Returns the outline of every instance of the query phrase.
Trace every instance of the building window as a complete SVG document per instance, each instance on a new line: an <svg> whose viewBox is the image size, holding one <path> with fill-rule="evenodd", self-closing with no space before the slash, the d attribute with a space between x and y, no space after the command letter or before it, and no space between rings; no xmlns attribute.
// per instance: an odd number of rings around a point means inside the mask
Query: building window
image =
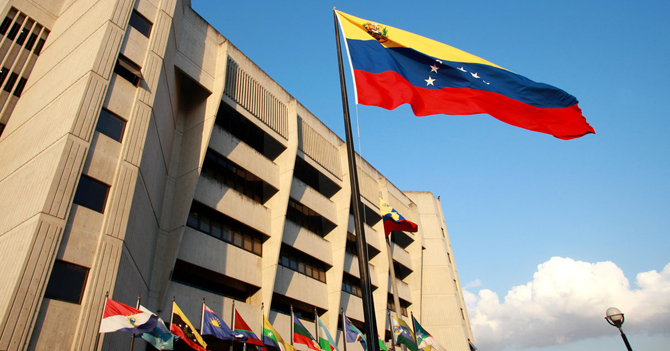
<svg viewBox="0 0 670 351"><path fill-rule="evenodd" d="M325 235L323 230L322 217L314 211L300 203L290 198L289 200L286 217L290 220L302 227L322 237Z"/></svg>
<svg viewBox="0 0 670 351"><path fill-rule="evenodd" d="M73 202L76 204L86 207L97 212L104 213L105 206L110 186L86 175L82 174Z"/></svg>
<svg viewBox="0 0 670 351"><path fill-rule="evenodd" d="M458 291L458 287L457 282L454 278L453 282L454 282L455 291Z"/></svg>
<svg viewBox="0 0 670 351"><path fill-rule="evenodd" d="M103 108L101 111L95 130L119 142L121 142L126 124L125 120L108 110Z"/></svg>
<svg viewBox="0 0 670 351"><path fill-rule="evenodd" d="M5 17L5 18L0 26L0 35L5 35L11 24L13 19L9 17Z"/></svg>
<svg viewBox="0 0 670 351"><path fill-rule="evenodd" d="M6 67L2 67L0 70L0 86L3 84L8 74L9 70L10 69Z"/></svg>
<svg viewBox="0 0 670 351"><path fill-rule="evenodd" d="M395 305L393 296L394 295L388 294L387 299L387 310L395 312ZM401 299L399 299L400 303L400 307L401 313L404 316L408 316L408 313L407 308L410 304Z"/></svg>
<svg viewBox="0 0 670 351"><path fill-rule="evenodd" d="M4 90L8 92L11 92L12 88L13 88L16 81L19 75L13 72L12 72L4 87Z"/></svg>
<svg viewBox="0 0 670 351"><path fill-rule="evenodd" d="M26 78L22 78L24 77L20 78L18 84L17 82L16 88L14 91L13 95L17 97L20 97L27 81Z"/></svg>
<svg viewBox="0 0 670 351"><path fill-rule="evenodd" d="M0 136L1 136L4 130L5 126L4 124L0 124Z"/></svg>
<svg viewBox="0 0 670 351"><path fill-rule="evenodd" d="M308 276L325 283L326 281L326 268L325 264L302 253L296 250L292 250L285 246L282 246L282 248L279 259L279 265Z"/></svg>
<svg viewBox="0 0 670 351"><path fill-rule="evenodd" d="M452 263L451 256L449 252L447 252L447 254L448 260L450 264Z"/></svg>
<svg viewBox="0 0 670 351"><path fill-rule="evenodd" d="M36 45L33 53L38 56L40 55L42 49L45 42L45 39L39 39L39 40Z"/></svg>
<svg viewBox="0 0 670 351"><path fill-rule="evenodd" d="M29 38L24 47L25 49L30 51L33 47L37 39L37 35L35 33L31 33L31 34Z"/></svg>
<svg viewBox="0 0 670 351"><path fill-rule="evenodd" d="M362 297L362 291L360 285L360 279L354 277L347 274L343 274L342 290L350 294L360 297Z"/></svg>
<svg viewBox="0 0 670 351"><path fill-rule="evenodd" d="M122 55L119 55L114 71L118 75L128 81L132 84L137 87L142 79L141 67L136 64L129 59Z"/></svg>
<svg viewBox="0 0 670 351"><path fill-rule="evenodd" d="M464 321L465 319L464 309L462 308L460 308L461 314Z"/></svg>
<svg viewBox="0 0 670 351"><path fill-rule="evenodd" d="M251 228L227 216L197 202L193 202L187 221L187 226L209 235L262 257L262 235Z"/></svg>
<svg viewBox="0 0 670 351"><path fill-rule="evenodd" d="M225 184L230 188L234 189L257 202L264 203L263 190L263 181L255 175L220 155L208 149L203 166L202 174L221 183Z"/></svg>
<svg viewBox="0 0 670 351"><path fill-rule="evenodd" d="M45 294L45 298L53 299L78 304L80 304L84 291L89 270L88 268L60 260L56 260L54 264Z"/></svg>
<svg viewBox="0 0 670 351"><path fill-rule="evenodd" d="M132 15L131 13L129 24L138 31L149 39L152 27L152 23L146 18L137 12L138 11L133 10Z"/></svg>
<svg viewBox="0 0 670 351"><path fill-rule="evenodd" d="M14 23L11 28L7 36L9 40L14 40L20 29L20 24L18 23Z"/></svg>
<svg viewBox="0 0 670 351"><path fill-rule="evenodd" d="M244 302L260 289L253 286L211 270L177 259L171 276L171 280L176 282L225 297Z"/></svg>

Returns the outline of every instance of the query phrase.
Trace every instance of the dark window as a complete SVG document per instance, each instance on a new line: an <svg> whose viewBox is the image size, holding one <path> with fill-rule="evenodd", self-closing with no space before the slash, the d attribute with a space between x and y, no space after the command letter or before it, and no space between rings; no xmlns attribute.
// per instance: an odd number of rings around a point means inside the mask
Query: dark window
<svg viewBox="0 0 670 351"><path fill-rule="evenodd" d="M389 294L388 293L387 300L387 310L395 312L395 305L393 295ZM404 316L408 316L408 313L407 308L410 304L404 300L400 299L400 306L401 314Z"/></svg>
<svg viewBox="0 0 670 351"><path fill-rule="evenodd" d="M13 95L17 96L15 97L20 97L27 81L26 78L22 78L24 77L20 78L15 90L14 91Z"/></svg>
<svg viewBox="0 0 670 351"><path fill-rule="evenodd" d="M13 88L18 76L16 73L12 72L4 87L4 90L8 92L11 92L12 88Z"/></svg>
<svg viewBox="0 0 670 351"><path fill-rule="evenodd" d="M360 297L362 297L362 291L360 287L360 279L357 278L353 276L344 273L343 277L342 290L350 294Z"/></svg>
<svg viewBox="0 0 670 351"><path fill-rule="evenodd" d="M152 23L146 18L137 12L138 11L133 10L130 19L129 24L138 31L149 39L152 27Z"/></svg>
<svg viewBox="0 0 670 351"><path fill-rule="evenodd" d="M101 111L96 127L96 131L106 135L115 140L121 142L126 124L125 120L113 113L103 108Z"/></svg>
<svg viewBox="0 0 670 351"><path fill-rule="evenodd" d="M12 27L7 36L9 39L13 40L16 36L18 33L20 29L20 24L18 23L14 23L12 26Z"/></svg>
<svg viewBox="0 0 670 351"><path fill-rule="evenodd" d="M34 54L39 56L43 47L44 43L45 43L45 39L39 39L39 40L36 45L34 50Z"/></svg>
<svg viewBox="0 0 670 351"><path fill-rule="evenodd" d="M325 283L326 281L326 275L325 273L327 269L325 264L310 256L288 247L282 246L278 264L285 267Z"/></svg>
<svg viewBox="0 0 670 351"><path fill-rule="evenodd" d="M0 71L0 86L3 84L9 72L9 68L5 67L1 67L3 68Z"/></svg>
<svg viewBox="0 0 670 351"><path fill-rule="evenodd" d="M29 31L29 29L27 28L23 28L25 29L22 29L16 41L17 44L19 45L23 45L28 35Z"/></svg>
<svg viewBox="0 0 670 351"><path fill-rule="evenodd" d="M129 59L122 55L119 55L114 71L115 73L133 84L133 85L138 86L142 78L141 67L136 64Z"/></svg>
<svg viewBox="0 0 670 351"><path fill-rule="evenodd" d="M106 201L110 186L88 176L82 174L73 202L98 212L103 213L105 208Z"/></svg>
<svg viewBox="0 0 670 351"><path fill-rule="evenodd" d="M30 50L32 49L37 39L37 35L35 33L31 33L31 34L27 42L26 41L25 49Z"/></svg>
<svg viewBox="0 0 670 351"><path fill-rule="evenodd" d="M253 200L260 203L264 203L272 195L276 192L276 189L267 186L261 179L232 162L226 158L211 150L208 150L203 165L202 174L234 189Z"/></svg>
<svg viewBox="0 0 670 351"><path fill-rule="evenodd" d="M12 20L12 18L6 17L5 18L0 26L0 35L5 35L11 24Z"/></svg>
<svg viewBox="0 0 670 351"><path fill-rule="evenodd" d="M247 226L217 211L199 203L193 201L187 222L187 226L255 254L262 257L262 234Z"/></svg>
<svg viewBox="0 0 670 351"><path fill-rule="evenodd" d="M3 131L5 127L5 126L4 124L0 124L0 136L1 136Z"/></svg>
<svg viewBox="0 0 670 351"><path fill-rule="evenodd" d="M89 270L88 268L59 260L55 260L54 264L45 294L45 298L53 299L78 304L80 304L83 294Z"/></svg>

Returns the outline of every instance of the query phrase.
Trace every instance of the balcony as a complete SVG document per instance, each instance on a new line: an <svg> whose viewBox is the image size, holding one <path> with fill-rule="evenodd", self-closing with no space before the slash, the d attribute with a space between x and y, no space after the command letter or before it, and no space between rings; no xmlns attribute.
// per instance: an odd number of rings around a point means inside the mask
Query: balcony
<svg viewBox="0 0 670 351"><path fill-rule="evenodd" d="M360 279L360 274L358 257L353 255L349 252L345 252L344 268L344 272L345 272L355 277ZM373 286L378 287L377 275L375 265L369 264L371 283Z"/></svg>
<svg viewBox="0 0 670 351"><path fill-rule="evenodd" d="M361 321L365 320L363 311L363 307L362 300L360 297L350 294L346 292L342 291L340 305L343 309L348 318L355 319Z"/></svg>
<svg viewBox="0 0 670 351"><path fill-rule="evenodd" d="M330 242L306 229L287 219L285 222L282 242L323 262L330 266L333 266L332 253L332 246Z"/></svg>
<svg viewBox="0 0 670 351"><path fill-rule="evenodd" d="M408 283L396 278L398 293L398 297L403 300L410 302L412 301L410 289ZM392 286L392 279L388 279L388 291L389 293L393 293Z"/></svg>
<svg viewBox="0 0 670 351"><path fill-rule="evenodd" d="M277 266L277 273L273 292L323 309L328 309L327 292L326 284L305 275L282 266Z"/></svg>
<svg viewBox="0 0 670 351"><path fill-rule="evenodd" d="M244 282L256 286L262 286L262 269L261 271L262 258L252 253L198 231L189 227L185 227L178 255L179 259Z"/></svg>
<svg viewBox="0 0 670 351"><path fill-rule="evenodd" d="M260 203L254 201L226 185L207 177L200 177L198 183L194 197L195 200L201 203L243 223L269 236L271 232L270 228L271 211Z"/></svg>
<svg viewBox="0 0 670 351"><path fill-rule="evenodd" d="M233 136L227 131L220 126L215 125L209 145L211 149L224 156L230 160L258 177L276 189L279 189L279 173L277 165L255 149Z"/></svg>
<svg viewBox="0 0 670 351"><path fill-rule="evenodd" d="M337 223L337 210L335 204L323 195L302 181L294 177L292 181L290 196L297 201L311 209L332 223Z"/></svg>
<svg viewBox="0 0 670 351"><path fill-rule="evenodd" d="M392 257L395 262L397 262L412 271L413 271L411 258L410 254L405 250L397 244L393 244L395 245L392 245L392 253L393 251Z"/></svg>

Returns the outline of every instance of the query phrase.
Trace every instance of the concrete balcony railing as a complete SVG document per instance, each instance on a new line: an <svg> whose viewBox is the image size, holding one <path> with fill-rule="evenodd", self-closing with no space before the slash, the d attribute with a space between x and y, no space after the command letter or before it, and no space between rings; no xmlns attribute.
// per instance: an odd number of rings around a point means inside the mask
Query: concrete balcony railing
<svg viewBox="0 0 670 351"><path fill-rule="evenodd" d="M350 318L358 320L364 320L363 306L361 298L343 291L342 290L341 296L340 307L344 309L345 314Z"/></svg>
<svg viewBox="0 0 670 351"><path fill-rule="evenodd" d="M398 296L399 298L409 302L412 302L411 294L408 283L405 282L399 279L396 279L398 292ZM388 291L389 293L393 293L392 284L392 279L388 279Z"/></svg>
<svg viewBox="0 0 670 351"><path fill-rule="evenodd" d="M325 239L289 220L285 220L284 233L282 238L282 242L296 249L320 260L331 266L333 265L332 254L332 244Z"/></svg>
<svg viewBox="0 0 670 351"><path fill-rule="evenodd" d="M215 151L258 177L276 189L279 189L279 175L278 166L273 162L257 151L245 143L241 141L219 126L215 124L212 134L209 146Z"/></svg>
<svg viewBox="0 0 670 351"><path fill-rule="evenodd" d="M349 274L360 279L360 273L359 266L358 257L348 252L345 252L344 271ZM378 287L377 275L375 265L369 264L371 283L373 286Z"/></svg>
<svg viewBox="0 0 670 351"><path fill-rule="evenodd" d="M395 245L392 245L392 256L393 260L397 262L407 268L413 271L410 254L405 250L397 244L393 244Z"/></svg>
<svg viewBox="0 0 670 351"><path fill-rule="evenodd" d="M302 204L311 209L332 223L337 224L337 211L336 206L333 202L317 191L300 180L293 177L291 188L290 196Z"/></svg>
<svg viewBox="0 0 670 351"><path fill-rule="evenodd" d="M275 282L274 292L305 303L324 309L328 309L327 292L327 288L326 284L310 277L282 266L278 266Z"/></svg>
<svg viewBox="0 0 670 351"><path fill-rule="evenodd" d="M184 232L178 254L178 258L193 264L247 283L251 285L258 286L262 286L262 258L252 253L198 231L189 227L185 227Z"/></svg>
<svg viewBox="0 0 670 351"><path fill-rule="evenodd" d="M239 221L269 236L271 232L270 228L271 224L271 212L268 208L222 183L207 177L200 177L198 183L194 197L194 199L213 209Z"/></svg>

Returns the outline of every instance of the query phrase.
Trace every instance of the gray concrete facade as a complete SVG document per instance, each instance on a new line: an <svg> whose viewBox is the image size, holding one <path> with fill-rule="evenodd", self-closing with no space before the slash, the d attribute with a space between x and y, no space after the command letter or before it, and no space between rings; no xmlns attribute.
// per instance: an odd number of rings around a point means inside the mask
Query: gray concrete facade
<svg viewBox="0 0 670 351"><path fill-rule="evenodd" d="M96 350L129 349L129 333L97 334L105 296L133 306L137 300L169 322L172 296L198 329L202 300L228 323L234 306L258 335L261 328L261 309L281 335L290 341L288 306L295 307L307 328L314 331L314 310L335 335L341 309L359 326L363 320L358 261L351 241L355 241L345 144L338 136L190 8L189 0L0 0L0 110L0 277L0 350ZM468 340L474 342L440 203L430 192L402 192L363 158L357 159L379 335L388 335L387 309L393 301L383 226L379 210L379 196L421 228L417 233L394 232L392 257L398 278L398 295L406 322L411 312L449 351L469 351ZM81 287L58 280L60 269L82 273ZM153 349L140 340L134 343L134 350ZM361 351L359 344L348 344L349 350ZM58 294L74 295L74 302ZM75 290L62 292L63 284Z"/></svg>

